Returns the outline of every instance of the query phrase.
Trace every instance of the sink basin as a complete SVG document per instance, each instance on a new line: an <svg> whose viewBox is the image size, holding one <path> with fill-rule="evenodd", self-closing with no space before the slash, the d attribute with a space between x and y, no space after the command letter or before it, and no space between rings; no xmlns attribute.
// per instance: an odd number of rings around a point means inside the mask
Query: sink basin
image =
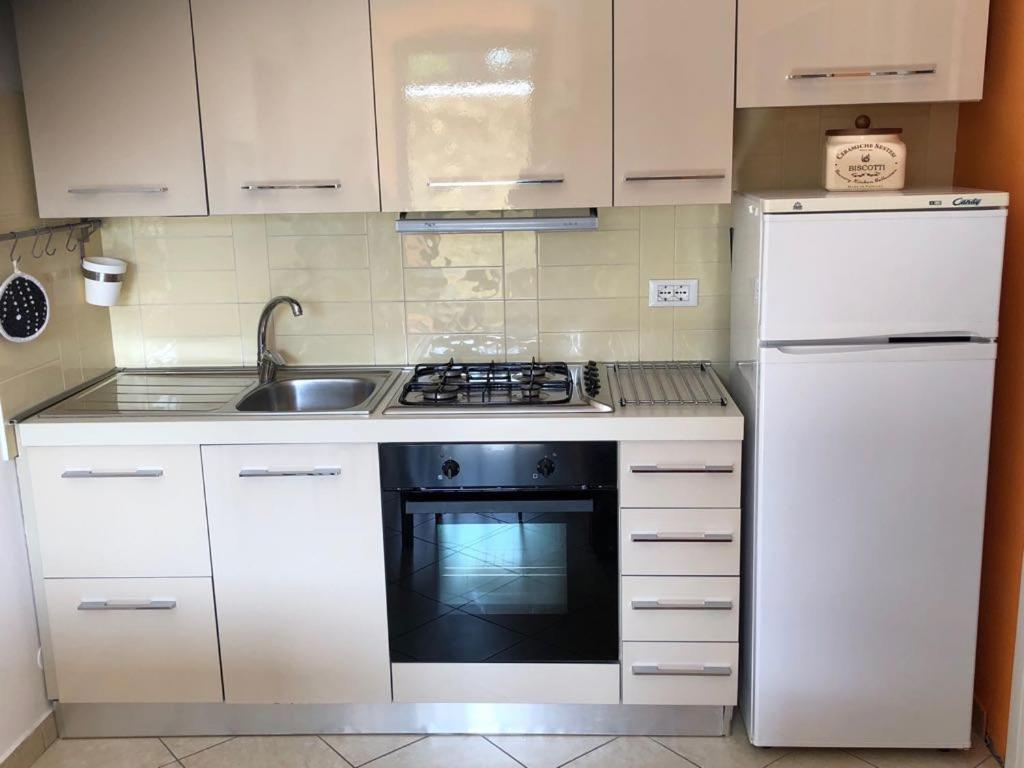
<svg viewBox="0 0 1024 768"><path fill-rule="evenodd" d="M244 412L281 413L333 412L354 410L368 401L378 389L378 382L368 378L339 376L330 378L294 378L277 380L258 387L242 398L236 405L236 410Z"/></svg>

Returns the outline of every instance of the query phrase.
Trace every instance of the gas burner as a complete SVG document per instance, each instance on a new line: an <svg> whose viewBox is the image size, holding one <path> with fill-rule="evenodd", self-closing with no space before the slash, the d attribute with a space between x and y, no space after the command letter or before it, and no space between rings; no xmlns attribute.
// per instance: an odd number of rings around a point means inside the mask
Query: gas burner
<svg viewBox="0 0 1024 768"><path fill-rule="evenodd" d="M430 402L441 403L454 401L458 397L459 387L457 384L434 384L436 385L426 387L421 390L423 399Z"/></svg>
<svg viewBox="0 0 1024 768"><path fill-rule="evenodd" d="M528 380L520 380L519 384L520 394L524 399L535 400L539 398L543 390L543 383L539 380L532 381Z"/></svg>

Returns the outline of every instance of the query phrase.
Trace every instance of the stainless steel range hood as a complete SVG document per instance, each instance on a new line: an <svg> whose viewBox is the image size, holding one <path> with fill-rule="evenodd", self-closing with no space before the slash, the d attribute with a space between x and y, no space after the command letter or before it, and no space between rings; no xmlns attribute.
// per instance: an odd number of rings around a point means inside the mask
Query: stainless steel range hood
<svg viewBox="0 0 1024 768"><path fill-rule="evenodd" d="M579 231L596 230L598 226L598 213L596 208L589 209L555 210L532 215L520 215L496 212L492 215L468 217L448 217L434 213L401 213L395 224L396 232L403 234L442 233L490 233L510 231Z"/></svg>

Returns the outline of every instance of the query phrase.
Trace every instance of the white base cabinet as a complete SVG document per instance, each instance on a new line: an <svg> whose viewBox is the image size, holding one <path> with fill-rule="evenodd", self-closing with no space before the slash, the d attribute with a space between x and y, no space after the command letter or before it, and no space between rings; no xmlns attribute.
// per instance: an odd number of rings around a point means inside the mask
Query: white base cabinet
<svg viewBox="0 0 1024 768"><path fill-rule="evenodd" d="M225 693L227 702L258 703L370 703L391 701L391 696L377 446L368 445L283 445L209 446L202 448Z"/></svg>

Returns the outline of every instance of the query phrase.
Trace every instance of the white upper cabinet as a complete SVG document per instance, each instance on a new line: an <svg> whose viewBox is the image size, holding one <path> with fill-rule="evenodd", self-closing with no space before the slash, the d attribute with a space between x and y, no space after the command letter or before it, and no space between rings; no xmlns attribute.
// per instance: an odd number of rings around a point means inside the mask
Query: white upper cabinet
<svg viewBox="0 0 1024 768"><path fill-rule="evenodd" d="M40 216L52 217L207 214L189 4L186 0L20 0L15 3L17 32Z"/></svg>
<svg viewBox="0 0 1024 768"><path fill-rule="evenodd" d="M853 4L844 0L739 0L737 75L737 107L755 107L955 100L978 100L982 95L989 0L862 0Z"/></svg>
<svg viewBox="0 0 1024 768"><path fill-rule="evenodd" d="M456 210L609 206L612 198L612 16L610 0L371 0L373 54L383 210Z"/></svg>
<svg viewBox="0 0 1024 768"><path fill-rule="evenodd" d="M730 2L699 0L616 0L614 21L615 43L614 85L615 89L615 130L614 205L659 205L730 202L731 188L735 33L735 5Z"/></svg>
<svg viewBox="0 0 1024 768"><path fill-rule="evenodd" d="M210 209L211 214L282 212L379 211L379 201L370 42L369 10L366 0L302 0L294 3L275 0L193 0L192 6Z"/></svg>

